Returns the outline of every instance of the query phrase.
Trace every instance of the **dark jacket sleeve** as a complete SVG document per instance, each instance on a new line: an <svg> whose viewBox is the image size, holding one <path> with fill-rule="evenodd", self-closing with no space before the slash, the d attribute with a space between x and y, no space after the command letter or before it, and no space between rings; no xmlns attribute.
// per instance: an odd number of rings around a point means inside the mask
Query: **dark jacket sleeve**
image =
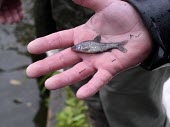
<svg viewBox="0 0 170 127"><path fill-rule="evenodd" d="M129 0L129 3L136 8L136 9L139 13L145 24L151 34L153 42L153 48L152 52L144 62L142 63L141 64L142 67L148 70L152 70L161 66L165 64L170 62L170 0Z"/></svg>

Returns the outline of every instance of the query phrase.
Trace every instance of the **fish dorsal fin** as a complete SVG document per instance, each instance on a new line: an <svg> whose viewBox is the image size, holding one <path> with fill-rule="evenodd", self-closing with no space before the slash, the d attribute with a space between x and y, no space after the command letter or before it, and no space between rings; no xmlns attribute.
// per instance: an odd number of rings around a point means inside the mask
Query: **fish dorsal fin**
<svg viewBox="0 0 170 127"><path fill-rule="evenodd" d="M95 37L94 40L95 42L99 42L100 44L101 39L101 35L99 35Z"/></svg>

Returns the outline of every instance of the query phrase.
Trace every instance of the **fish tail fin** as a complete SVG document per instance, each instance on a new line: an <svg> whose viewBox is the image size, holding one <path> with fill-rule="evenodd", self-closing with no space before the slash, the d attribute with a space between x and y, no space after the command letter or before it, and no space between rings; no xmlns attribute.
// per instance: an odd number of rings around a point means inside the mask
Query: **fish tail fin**
<svg viewBox="0 0 170 127"><path fill-rule="evenodd" d="M117 48L119 48L117 49L124 53L128 52L127 51L127 49L123 47L127 44L128 41L126 40L124 41L123 41L119 43Z"/></svg>

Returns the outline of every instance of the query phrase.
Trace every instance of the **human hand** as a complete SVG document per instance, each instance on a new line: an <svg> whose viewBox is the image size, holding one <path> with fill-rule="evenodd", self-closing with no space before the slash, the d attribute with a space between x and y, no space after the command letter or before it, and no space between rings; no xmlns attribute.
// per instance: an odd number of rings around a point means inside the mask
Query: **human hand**
<svg viewBox="0 0 170 127"><path fill-rule="evenodd" d="M84 24L75 28L58 32L35 40L31 42L28 46L28 51L31 53L36 54L48 51L49 50L59 48L66 48L66 49L51 56L42 60L36 62L30 65L27 69L27 75L30 77L37 77L45 74L49 72L53 71L73 65L76 65L71 68L46 80L45 84L46 88L51 89L56 89L70 85L82 80L89 76L94 74L93 78L86 84L79 89L77 93L77 98L83 99L93 95L98 91L112 79L115 75L124 70L134 66L142 62L149 55L152 45L150 36L141 19L135 9L128 3L124 1L118 0L83 0L73 0L78 4L93 9L96 13ZM123 53L118 50L112 50L112 52L107 52L96 54L87 54L79 53L72 51L70 47L76 44L86 40L91 40L97 35L102 35L102 42L119 42L124 40L128 40L128 44L124 47L128 50L127 53Z"/></svg>
<svg viewBox="0 0 170 127"><path fill-rule="evenodd" d="M11 24L19 22L23 17L22 11L21 2L20 0L2 0L2 2L0 2L1 3L0 6L0 24L8 23Z"/></svg>

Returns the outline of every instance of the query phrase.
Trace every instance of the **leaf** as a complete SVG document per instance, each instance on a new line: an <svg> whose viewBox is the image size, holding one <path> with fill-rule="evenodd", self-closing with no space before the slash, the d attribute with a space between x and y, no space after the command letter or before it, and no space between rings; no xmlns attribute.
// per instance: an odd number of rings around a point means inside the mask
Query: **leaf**
<svg viewBox="0 0 170 127"><path fill-rule="evenodd" d="M90 125L87 117L87 113L86 113L88 108L87 107L84 102L85 101L79 100L77 99L72 91L69 87L66 88L67 96L66 105L65 107L61 112L56 114L57 121L58 121L57 125L53 126L56 127L91 127L91 125Z"/></svg>
<svg viewBox="0 0 170 127"><path fill-rule="evenodd" d="M79 114L79 115L73 118L73 121L77 121L86 117L85 116L84 114Z"/></svg>

